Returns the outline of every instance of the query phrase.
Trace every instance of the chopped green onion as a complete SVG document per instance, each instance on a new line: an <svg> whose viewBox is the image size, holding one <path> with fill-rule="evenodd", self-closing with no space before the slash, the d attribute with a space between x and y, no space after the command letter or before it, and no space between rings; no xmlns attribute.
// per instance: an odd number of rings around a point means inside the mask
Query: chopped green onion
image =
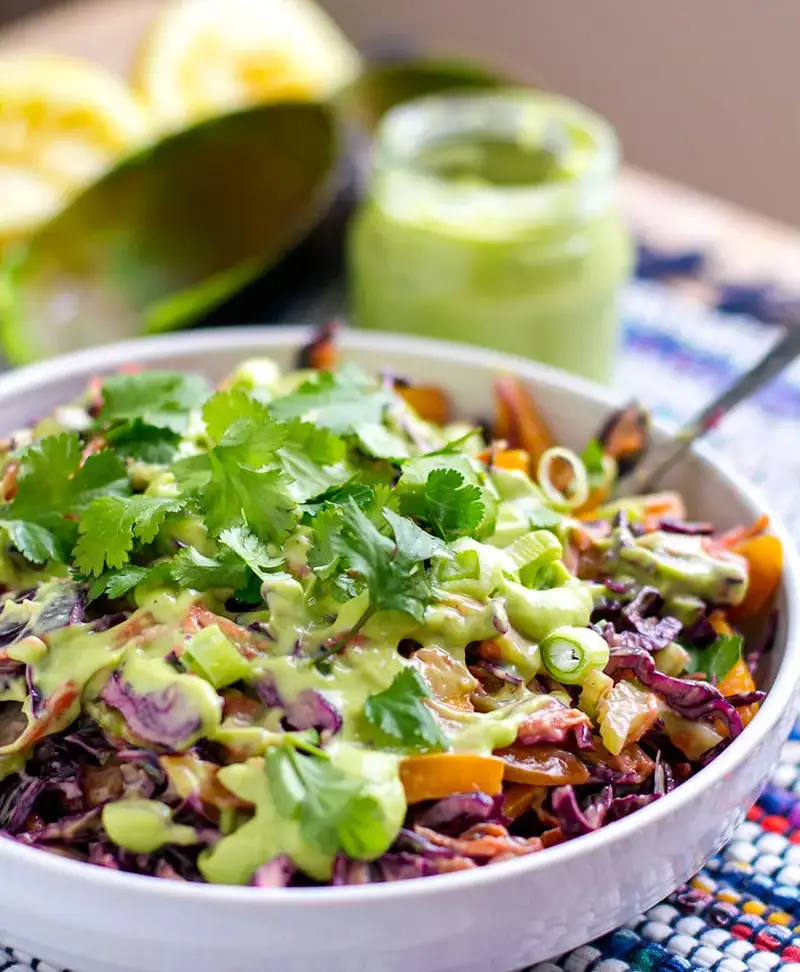
<svg viewBox="0 0 800 972"><path fill-rule="evenodd" d="M214 688L219 689L252 675L250 666L232 643L223 633L218 625L210 625L193 636L186 649L183 658L192 670L211 684Z"/></svg>
<svg viewBox="0 0 800 972"><path fill-rule="evenodd" d="M527 586L536 587L540 589L546 589L561 586L567 582L572 576L564 564L559 560L545 567L542 571L538 572L534 578L529 577L527 570L523 570L520 575L522 580Z"/></svg>
<svg viewBox="0 0 800 972"><path fill-rule="evenodd" d="M149 854L168 844L183 846L196 845L199 840L197 833L193 827L172 823L172 812L168 806L157 801L141 799L129 799L104 804L102 815L102 822L109 839L118 846L136 853Z"/></svg>
<svg viewBox="0 0 800 972"><path fill-rule="evenodd" d="M658 670L664 674L676 677L680 677L687 669L688 664L690 660L690 654L682 646L675 642L670 642L666 647L654 653L654 657Z"/></svg>
<svg viewBox="0 0 800 972"><path fill-rule="evenodd" d="M465 580L478 580L481 575L481 567L479 555L476 550L461 550L453 557L440 560L438 570L439 580L444 583L455 582Z"/></svg>
<svg viewBox="0 0 800 972"><path fill-rule="evenodd" d="M584 464L578 455L571 450L561 447L554 447L547 450L542 454L537 467L537 482L551 504L562 509L575 509L584 505L588 499L590 490L589 478ZM573 480L570 486L568 494L563 493L551 480L550 471L554 460L560 460L566 463L571 467L573 474Z"/></svg>
<svg viewBox="0 0 800 972"><path fill-rule="evenodd" d="M560 561L563 553L562 545L552 532L545 530L537 530L518 538L506 550L506 554L519 571L521 582L528 587L539 587L539 578Z"/></svg>
<svg viewBox="0 0 800 972"><path fill-rule="evenodd" d="M612 755L618 755L629 741L637 739L651 724L657 713L653 710L657 704L653 694L629 681L621 680L602 696L598 705L597 720L602 742Z"/></svg>
<svg viewBox="0 0 800 972"><path fill-rule="evenodd" d="M592 720L596 721L598 717L598 707L601 699L614 685L613 679L597 668L588 672L583 682L579 702L579 708L588 715Z"/></svg>
<svg viewBox="0 0 800 972"><path fill-rule="evenodd" d="M549 673L560 682L567 684L581 684L589 673L594 670L602 670L609 660L609 647L604 638L592 629L569 626L562 626L550 632L542 641L540 647L543 662Z"/></svg>

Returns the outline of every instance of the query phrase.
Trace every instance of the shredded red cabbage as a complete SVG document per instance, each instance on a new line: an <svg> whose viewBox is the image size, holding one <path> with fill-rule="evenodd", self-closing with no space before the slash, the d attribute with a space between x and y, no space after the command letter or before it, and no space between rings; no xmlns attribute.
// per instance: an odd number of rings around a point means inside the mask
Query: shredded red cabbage
<svg viewBox="0 0 800 972"><path fill-rule="evenodd" d="M658 671L652 655L643 648L630 649L624 647L612 649L606 669L608 675L620 677L628 671L643 685L656 693L677 713L687 719L694 720L717 715L726 723L728 730L727 744L739 735L743 728L740 716L733 705L713 686L706 682L677 678Z"/></svg>
<svg viewBox="0 0 800 972"><path fill-rule="evenodd" d="M255 685L258 695L268 708L281 708L284 712L284 720L288 728L299 731L313 729L334 734L340 730L342 725L341 715L333 704L320 693L312 689L304 689L293 699L282 699L272 678L262 678Z"/></svg>
<svg viewBox="0 0 800 972"><path fill-rule="evenodd" d="M101 692L101 697L106 704L119 711L133 732L144 741L175 750L180 749L201 727L201 719L198 713L189 705L176 684L172 683L162 690L148 693L137 693L119 672L114 672Z"/></svg>

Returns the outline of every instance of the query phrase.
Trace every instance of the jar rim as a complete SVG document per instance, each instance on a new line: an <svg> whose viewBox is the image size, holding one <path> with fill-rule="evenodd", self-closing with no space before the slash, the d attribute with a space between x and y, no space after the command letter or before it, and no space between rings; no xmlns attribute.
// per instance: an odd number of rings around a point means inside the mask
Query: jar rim
<svg viewBox="0 0 800 972"><path fill-rule="evenodd" d="M422 192L446 197L451 205L464 204L479 197L483 203L503 209L507 215L515 210L521 219L533 208L540 210L559 205L565 198L581 199L588 210L604 207L604 201L616 180L620 159L618 138L610 123L592 110L569 98L533 89L504 87L500 89L442 92L408 101L390 110L380 124L372 154L373 174L400 171ZM583 169L569 180L545 181L534 184L505 186L453 183L415 164L424 150L447 138L492 133L498 135L520 133L525 115L534 111L539 114L551 112L554 118L588 134L593 148Z"/></svg>

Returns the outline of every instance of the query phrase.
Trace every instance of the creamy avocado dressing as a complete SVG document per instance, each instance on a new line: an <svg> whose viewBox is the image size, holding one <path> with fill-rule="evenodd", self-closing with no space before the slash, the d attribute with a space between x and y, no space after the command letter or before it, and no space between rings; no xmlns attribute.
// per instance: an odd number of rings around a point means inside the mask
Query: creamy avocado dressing
<svg viewBox="0 0 800 972"><path fill-rule="evenodd" d="M253 760L224 767L218 774L219 781L237 797L254 807L253 817L239 826L234 832L226 836L213 848L202 853L199 860L199 868L206 880L212 883L231 884L249 884L259 866L278 856L285 854L310 877L323 881L330 879L333 856L317 849L303 838L299 823L282 816L277 810L261 760Z"/></svg>
<svg viewBox="0 0 800 972"><path fill-rule="evenodd" d="M402 106L387 116L377 139L369 197L353 224L350 241L351 308L356 322L362 327L454 338L529 356L604 381L610 380L619 334L617 299L630 267L631 246L616 204L617 149L614 134L603 120L568 100L540 93L511 91L480 95L427 98Z"/></svg>
<svg viewBox="0 0 800 972"><path fill-rule="evenodd" d="M747 563L741 556L722 550L716 552L704 542L703 537L657 531L637 538L634 544L620 546L609 565L610 576L629 577L641 584L653 585L666 599L696 598L704 602L735 605L741 603L747 590L748 576Z"/></svg>

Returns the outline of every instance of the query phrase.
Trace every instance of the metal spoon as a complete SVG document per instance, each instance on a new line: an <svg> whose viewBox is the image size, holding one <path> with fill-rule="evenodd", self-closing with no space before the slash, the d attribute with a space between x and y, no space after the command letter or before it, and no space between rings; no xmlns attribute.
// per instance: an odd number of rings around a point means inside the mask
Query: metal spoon
<svg viewBox="0 0 800 972"><path fill-rule="evenodd" d="M671 439L651 451L633 471L619 481L616 492L617 497L634 495L653 491L664 476L687 452L695 442L712 429L735 407L758 391L788 366L800 353L800 325L793 321L793 326L789 326L783 338L753 367L742 376L691 420Z"/></svg>

